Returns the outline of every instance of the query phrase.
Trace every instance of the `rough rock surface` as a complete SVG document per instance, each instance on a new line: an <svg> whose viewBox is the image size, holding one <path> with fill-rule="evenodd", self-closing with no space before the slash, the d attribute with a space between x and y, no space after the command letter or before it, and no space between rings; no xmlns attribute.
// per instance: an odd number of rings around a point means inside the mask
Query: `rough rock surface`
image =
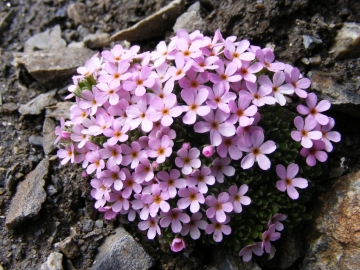
<svg viewBox="0 0 360 270"><path fill-rule="evenodd" d="M343 27L339 31L337 35L335 40L335 44L331 47L330 51L334 52L334 57L338 59L349 58L355 58L360 57L360 24L356 23L344 23Z"/></svg>
<svg viewBox="0 0 360 270"><path fill-rule="evenodd" d="M43 126L43 131L42 129L43 135L43 149L45 154L48 155L55 149L56 149L56 145L55 147L54 142L55 141L57 136L56 136L54 132L56 125L54 121L49 118L45 118Z"/></svg>
<svg viewBox="0 0 360 270"><path fill-rule="evenodd" d="M360 225L360 171L339 178L319 200L319 204L313 214L315 218L315 225L308 237L309 248L307 249L307 253L303 261L303 269L357 269L360 264L360 250L359 246L360 240L360 235L359 231Z"/></svg>
<svg viewBox="0 0 360 270"><path fill-rule="evenodd" d="M63 256L62 254L57 252L54 252L50 254L47 259L41 266L40 270L61 270L63 269L62 262Z"/></svg>
<svg viewBox="0 0 360 270"><path fill-rule="evenodd" d="M115 230L116 234L113 235L107 238L105 242L101 246L95 260L96 262L91 269L94 270L136 270L149 269L153 264L153 260L135 240L134 238L121 227L120 227Z"/></svg>
<svg viewBox="0 0 360 270"><path fill-rule="evenodd" d="M61 38L61 29L59 25L56 25L54 28L46 30L45 32L35 35L30 38L25 42L24 51L25 52L29 52L41 50L55 50L61 48L65 48L66 46L66 42L65 40Z"/></svg>
<svg viewBox="0 0 360 270"><path fill-rule="evenodd" d="M62 48L62 49L47 51L39 51L28 53L17 53L15 56L15 61L18 66L24 66L29 73L33 77L38 81L48 86L58 86L57 82L62 79L66 78L67 79L76 72L76 68L85 64L85 63L95 52L86 48Z"/></svg>
<svg viewBox="0 0 360 270"><path fill-rule="evenodd" d="M206 28L206 23L202 18L200 15L201 3L198 1L192 5L188 8L187 12L183 13L176 21L175 25L173 27L174 32L176 32L180 29L184 29L188 31L189 33L194 31L197 30L204 31Z"/></svg>
<svg viewBox="0 0 360 270"><path fill-rule="evenodd" d="M164 7L154 14L142 20L133 26L127 29L122 30L111 36L111 40L120 40L135 41L148 39L154 37L163 35L166 30L171 29L175 22L178 16L183 13L184 9L184 0L175 0L168 5Z"/></svg>
<svg viewBox="0 0 360 270"><path fill-rule="evenodd" d="M55 97L56 91L57 90L54 90L47 93L41 94L26 104L20 105L19 112L20 114L25 115L37 115L41 113L47 106L53 105L58 102L57 101Z"/></svg>
<svg viewBox="0 0 360 270"><path fill-rule="evenodd" d="M46 193L43 188L45 183L44 179L48 176L49 159L44 159L39 163L35 169L26 176L25 180L18 185L16 193L14 197L11 202L10 208L6 218L5 225L10 229L14 228L26 220L32 218L36 216L40 210L42 205L46 198Z"/></svg>

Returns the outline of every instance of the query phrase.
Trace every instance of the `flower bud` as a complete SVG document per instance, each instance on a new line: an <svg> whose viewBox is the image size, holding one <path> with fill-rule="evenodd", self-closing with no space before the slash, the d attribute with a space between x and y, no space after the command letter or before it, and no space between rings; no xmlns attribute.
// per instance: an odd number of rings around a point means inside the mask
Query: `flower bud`
<svg viewBox="0 0 360 270"><path fill-rule="evenodd" d="M171 250L174 252L178 252L185 248L185 241L184 243L183 239L179 238L174 238L171 245Z"/></svg>
<svg viewBox="0 0 360 270"><path fill-rule="evenodd" d="M182 148L187 149L185 150L189 150L191 146L190 143L186 142L184 144L183 142Z"/></svg>
<svg viewBox="0 0 360 270"><path fill-rule="evenodd" d="M86 171L83 171L82 174L81 174L83 178L89 177L88 176L88 175Z"/></svg>
<svg viewBox="0 0 360 270"><path fill-rule="evenodd" d="M202 154L207 157L211 157L214 153L214 147L210 145L209 145L205 147L204 147L202 151Z"/></svg>

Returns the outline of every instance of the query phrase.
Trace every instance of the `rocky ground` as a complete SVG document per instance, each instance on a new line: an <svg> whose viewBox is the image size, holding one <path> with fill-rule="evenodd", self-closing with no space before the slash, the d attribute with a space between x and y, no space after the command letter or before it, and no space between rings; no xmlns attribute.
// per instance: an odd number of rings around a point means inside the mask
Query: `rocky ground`
<svg viewBox="0 0 360 270"><path fill-rule="evenodd" d="M209 0L196 1L142 0L115 1L107 0L79 1L57 0L2 0L0 4L0 222L0 269L132 269L356 269L360 262L359 236L360 168L360 104L360 2L356 0L227 0L223 1ZM342 134L342 139L330 157L330 168L324 194L320 194L308 204L314 218L283 237L276 245L278 251L273 259L262 258L253 263L243 264L239 258L225 253L222 249L200 246L180 254L173 254L159 242L147 240L145 235L123 220L107 221L94 209L87 181L71 166L61 167L55 155L53 130L61 116L67 116L70 104L63 100L75 69L96 52L120 42L124 44L140 44L143 50L152 50L160 40L167 39L180 27L191 31L197 29L210 36L217 28L226 36L233 35L250 40L252 44L274 48L277 59L299 67L312 81L312 90L334 103L329 114L336 119L336 130Z"/></svg>

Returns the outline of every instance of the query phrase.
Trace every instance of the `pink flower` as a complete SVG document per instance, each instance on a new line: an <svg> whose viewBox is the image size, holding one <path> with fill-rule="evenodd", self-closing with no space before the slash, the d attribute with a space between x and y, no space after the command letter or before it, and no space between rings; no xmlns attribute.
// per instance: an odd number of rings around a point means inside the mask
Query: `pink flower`
<svg viewBox="0 0 360 270"><path fill-rule="evenodd" d="M210 145L208 145L204 147L202 151L202 153L205 157L209 157L213 156L214 152L214 147Z"/></svg>
<svg viewBox="0 0 360 270"><path fill-rule="evenodd" d="M285 80L285 76L284 72L280 71L277 71L273 76L273 81L272 83L268 76L264 75L260 76L259 81L260 85L270 85L272 88L273 93L276 100L282 107L286 104L286 100L284 96L284 94L286 94L290 95L294 93L294 88L292 84L286 84L282 85Z"/></svg>
<svg viewBox="0 0 360 270"><path fill-rule="evenodd" d="M185 58L186 59L192 58L196 58L202 55L202 53L200 50L200 46L202 45L202 41L200 40L195 40L195 41L191 43L190 48L188 43L185 38L178 38L176 41L176 48L178 49L179 53L183 55Z"/></svg>
<svg viewBox="0 0 360 270"><path fill-rule="evenodd" d="M275 229L278 231L282 231L284 229L284 225L279 221L284 221L287 217L286 215L278 213L279 214L275 214L268 222L268 227L269 227L273 224L275 224Z"/></svg>
<svg viewBox="0 0 360 270"><path fill-rule="evenodd" d="M210 219L212 223L213 224L208 224L206 228L206 233L208 234L212 234L213 232L213 238L215 242L221 242L223 238L223 234L228 235L232 234L231 233L231 227L227 225L224 224L227 224L230 220L231 219L227 216L226 215L226 219L224 222L220 222L214 218L212 218Z"/></svg>
<svg viewBox="0 0 360 270"><path fill-rule="evenodd" d="M106 93L102 92L97 88L93 87L92 91L86 90L82 91L81 96L82 94L82 98L78 103L80 108L84 110L86 109L90 109L90 115L94 115L97 111L98 107L102 106L107 100L108 99Z"/></svg>
<svg viewBox="0 0 360 270"><path fill-rule="evenodd" d="M253 62L249 61L244 61L243 60L242 65L239 69L239 73L244 80L249 82L254 83L257 81L257 78L255 74L262 70L263 68L262 64L258 62L251 64Z"/></svg>
<svg viewBox="0 0 360 270"><path fill-rule="evenodd" d="M227 113L231 112L230 111L228 105L228 104L230 100L235 100L236 98L236 94L227 90L220 84L214 84L212 88L209 89L209 92L208 99L206 102L209 107L214 110L218 108L224 112Z"/></svg>
<svg viewBox="0 0 360 270"><path fill-rule="evenodd" d="M229 200L229 194L225 192L223 192L219 194L218 198L217 200L214 196L210 195L206 197L205 202L210 208L207 209L206 214L208 218L212 218L215 216L217 221L221 223L221 222L225 222L227 216L226 216L225 212L229 212L233 211L233 205Z"/></svg>
<svg viewBox="0 0 360 270"><path fill-rule="evenodd" d="M183 174L188 175L192 172L194 168L198 168L201 166L201 162L199 158L200 152L197 148L192 148L188 151L187 149L182 148L176 152L178 156L175 159L175 163L177 167L182 168L182 170L181 170Z"/></svg>
<svg viewBox="0 0 360 270"><path fill-rule="evenodd" d="M144 221L139 222L138 224L138 228L141 230L148 230L147 235L148 239L154 239L156 235L156 234L161 235L161 230L159 226L158 225L158 217L156 216L154 217L148 217L148 219Z"/></svg>
<svg viewBox="0 0 360 270"><path fill-rule="evenodd" d="M106 206L98 208L98 211L101 212L105 212L104 217L106 220L110 220L115 218L119 213L115 212L112 210L112 206Z"/></svg>
<svg viewBox="0 0 360 270"><path fill-rule="evenodd" d="M281 236L282 235L278 232L275 232L275 224L274 224L270 226L268 230L263 233L262 238L262 249L264 249L266 253L270 253L271 248L271 244L270 241L274 241L278 240Z"/></svg>
<svg viewBox="0 0 360 270"><path fill-rule="evenodd" d="M297 110L300 114L304 115L308 115L308 117L312 117L315 118L317 122L321 125L325 125L329 122L329 118L325 115L320 113L327 110L330 108L331 104L328 100L322 100L316 105L317 101L317 97L315 93L309 93L306 99L307 107L303 105L299 105L297 106Z"/></svg>
<svg viewBox="0 0 360 270"><path fill-rule="evenodd" d="M150 150L146 150L148 151L146 152L149 157L156 158L156 162L159 164L164 162L166 158L170 156L172 152L172 148L170 146L170 141L169 136L165 135L160 139L162 140L154 139L150 139L148 143Z"/></svg>
<svg viewBox="0 0 360 270"><path fill-rule="evenodd" d="M174 238L171 245L171 250L174 252L178 252L182 250L186 247L184 242L183 239L179 238Z"/></svg>
<svg viewBox="0 0 360 270"><path fill-rule="evenodd" d="M275 58L275 56L272 50L267 48L263 48L265 49L258 49L255 51L256 57L259 61L261 63L262 63L264 67L273 72L276 72L280 70L284 70L285 66L284 63L278 62L273 62Z"/></svg>
<svg viewBox="0 0 360 270"><path fill-rule="evenodd" d="M211 175L211 169L205 166L201 168L201 170L198 169L191 173L188 177L186 183L189 186L193 186L197 185L198 189L201 193L205 194L209 191L207 185L211 185L215 184L215 179L213 175Z"/></svg>
<svg viewBox="0 0 360 270"><path fill-rule="evenodd" d="M140 184L142 184L144 181L147 182L151 181L153 179L154 175L153 169L151 165L149 160L146 158L142 158L138 161L140 161L140 164L137 165L135 169L135 181Z"/></svg>
<svg viewBox="0 0 360 270"><path fill-rule="evenodd" d="M103 146L104 148L99 150L100 154L104 159L108 159L106 163L106 167L109 169L116 165L120 165L120 164L122 161L122 151L121 147L117 144L116 144L112 146L107 143L104 143Z"/></svg>
<svg viewBox="0 0 360 270"><path fill-rule="evenodd" d="M299 169L299 165L293 163L288 165L287 170L286 170L284 166L280 164L276 166L276 169L277 175L282 179L278 181L277 180L276 185L279 190L283 192L286 190L290 198L294 200L298 199L299 195L298 191L294 188L297 187L302 189L307 187L308 186L308 182L306 179L302 178L294 178L298 173Z"/></svg>
<svg viewBox="0 0 360 270"><path fill-rule="evenodd" d="M221 86L221 87L225 92L229 92L230 87L229 83L232 82L240 81L241 80L241 76L239 74L235 74L235 71L236 73L238 67L237 66L234 62L230 62L226 67L226 70L224 67L224 63L222 60L219 60L214 63L219 66L216 70L217 74L213 73L210 73L209 76L210 81L214 83L214 87L217 86L215 87Z"/></svg>
<svg viewBox="0 0 360 270"><path fill-rule="evenodd" d="M240 68L242 67L242 61L240 60L247 61L251 61L255 59L255 54L252 52L244 52L249 48L250 44L251 43L247 40L243 40L239 42L236 49L234 43L230 40L227 39L224 43L225 47L224 54L227 59L231 60L235 63L236 63L237 67Z"/></svg>
<svg viewBox="0 0 360 270"><path fill-rule="evenodd" d="M241 213L242 211L242 206L240 205L248 205L251 203L251 199L247 196L242 196L248 191L248 187L246 184L242 184L239 189L234 185L229 188L230 200L233 204L235 213Z"/></svg>
<svg viewBox="0 0 360 270"><path fill-rule="evenodd" d="M131 127L131 131L132 130L136 128L141 124L141 128L144 132L148 132L152 130L153 126L153 122L148 119L148 114L152 111L152 107L148 108L148 105L146 96L145 95L141 97L140 97L136 104L130 106L126 108L126 114L131 120L129 123Z"/></svg>
<svg viewBox="0 0 360 270"><path fill-rule="evenodd" d="M208 77L208 72L201 71L203 72L200 73L196 72L191 69L187 72L187 76L180 79L179 82L180 87L184 89L190 89L194 91L195 90L199 91L201 89L207 89L210 87L203 85L209 80Z"/></svg>
<svg viewBox="0 0 360 270"><path fill-rule="evenodd" d="M160 212L163 217L160 221L160 223L161 227L165 228L169 226L171 222L171 228L174 233L178 233L182 230L182 226L181 222L183 223L187 223L190 221L190 217L180 209L174 208L167 212L168 213Z"/></svg>
<svg viewBox="0 0 360 270"><path fill-rule="evenodd" d="M301 78L301 76L300 72L298 68L292 68L289 73L285 73L286 82L292 84L294 88L295 93L300 97L302 98L306 98L308 94L307 93L304 89L306 89L311 85L311 81L309 79L305 78Z"/></svg>
<svg viewBox="0 0 360 270"><path fill-rule="evenodd" d="M175 65L177 66L171 66L168 71L168 74L173 77L174 80L178 80L182 78L186 75L186 72L190 69L193 64L193 60L190 60L185 63L185 57L181 54L177 54L175 58Z"/></svg>
<svg viewBox="0 0 360 270"><path fill-rule="evenodd" d="M157 177L160 181L160 187L162 190L166 190L169 192L170 198L174 198L177 194L177 192L176 188L180 189L186 187L186 180L182 178L178 178L180 177L180 173L177 169L172 169L169 174L168 172L164 171L160 171L157 175Z"/></svg>
<svg viewBox="0 0 360 270"><path fill-rule="evenodd" d="M314 166L316 163L316 159L320 161L320 162L324 162L327 160L328 156L326 152L324 151L320 151L323 150L325 147L325 143L322 141L314 141L313 144L314 145L310 148L302 148L300 152L300 153L303 157L307 157L306 160L307 165L312 166Z"/></svg>
<svg viewBox="0 0 360 270"><path fill-rule="evenodd" d="M154 97L151 101L150 104L155 110L149 113L148 118L150 120L154 122L160 120L161 118L161 124L164 126L170 126L173 122L173 117L178 117L182 112L182 108L179 106L177 106L177 99L175 94L171 93L164 98L164 100L158 97Z"/></svg>
<svg viewBox="0 0 360 270"><path fill-rule="evenodd" d="M195 91L191 89L185 89L181 91L181 96L187 105L182 105L183 112L187 112L186 113L183 118L184 123L189 125L195 123L196 119L196 115L204 116L208 114L210 111L210 107L206 105L202 106L201 106L205 101L207 98L209 93L208 90L203 88L198 91L200 92Z"/></svg>
<svg viewBox="0 0 360 270"><path fill-rule="evenodd" d="M247 95L241 95L240 93L238 100L238 104L237 106L234 100L230 100L229 103L229 108L232 114L228 119L227 122L234 124L239 121L240 126L247 126L252 124L254 120L253 116L255 115L257 111L257 107L254 105L249 106L251 102L251 98Z"/></svg>
<svg viewBox="0 0 360 270"><path fill-rule="evenodd" d="M122 160L121 165L126 166L128 166L131 162L131 167L132 169L136 168L139 163L140 158L141 159L145 159L147 158L146 151L141 149L143 148L141 146L138 141L134 141L131 143L131 147L126 144L121 144L122 153L124 154Z"/></svg>
<svg viewBox="0 0 360 270"><path fill-rule="evenodd" d="M135 173L133 172L131 173L128 168L123 168L122 171L124 173L125 177L123 183L123 189L122 194L125 198L129 198L133 191L136 193L140 193L142 189L142 187L140 184L136 183L134 179Z"/></svg>
<svg viewBox="0 0 360 270"><path fill-rule="evenodd" d="M304 121L302 117L298 116L294 119L294 123L298 131L292 131L291 134L292 139L296 141L300 141L301 139L301 145L306 148L310 148L313 144L312 140L317 140L321 138L322 134L320 131L312 131L315 127L317 123L316 119L307 117L305 120L305 124L304 126Z"/></svg>
<svg viewBox="0 0 360 270"><path fill-rule="evenodd" d="M205 230L208 224L206 221L201 219L202 218L202 214L199 212L195 212L191 217L189 222L183 225L182 229L180 233L181 235L186 236L190 231L190 237L195 240L200 238L200 231L199 229Z"/></svg>
<svg viewBox="0 0 360 270"><path fill-rule="evenodd" d="M153 51L152 54L152 60L156 60L154 62L154 66L157 67L158 67L164 63L169 55L171 55L175 48L175 41L171 41L167 47L166 43L163 41L161 41L156 47L156 51Z"/></svg>
<svg viewBox="0 0 360 270"><path fill-rule="evenodd" d="M240 250L239 255L243 257L243 261L246 262L250 261L252 257L252 253L253 253L258 256L259 256L263 255L264 251L263 253L262 243L260 242L258 242L251 245L246 246Z"/></svg>
<svg viewBox="0 0 360 270"><path fill-rule="evenodd" d="M225 137L230 137L234 135L236 131L234 125L224 121L229 117L229 114L224 112L221 110L217 110L214 116L214 111L210 111L210 113L202 117L206 120L198 122L194 125L194 131L198 133L204 133L210 131L210 141L213 146L217 146L221 144L222 140L221 134Z"/></svg>
<svg viewBox="0 0 360 270"><path fill-rule="evenodd" d="M228 154L232 160L239 160L242 156L242 151L237 147L238 139L239 141L239 136L232 136L234 137L224 138L223 137L223 141L217 148L217 153L218 153L220 157L225 158Z"/></svg>
<svg viewBox="0 0 360 270"><path fill-rule="evenodd" d="M144 87L150 88L154 85L155 81L153 78L149 78L150 74L151 74L151 70L149 67L145 66L141 69L141 71L136 73L133 76L132 80L128 80L123 83L123 89L127 91L131 91L135 89L135 95L138 96L143 96L146 92L146 88Z"/></svg>
<svg viewBox="0 0 360 270"><path fill-rule="evenodd" d="M267 170L271 167L271 163L268 157L265 156L265 154L270 154L276 150L276 146L275 142L269 140L264 143L264 133L260 131L256 131L258 132L254 132L253 136L251 137L252 145L251 147L245 146L247 145L239 144L238 146L242 151L250 153L244 157L241 162L241 168L246 169L251 168L256 160L259 166L263 170Z"/></svg>
<svg viewBox="0 0 360 270"><path fill-rule="evenodd" d="M333 131L330 130L335 126L335 122L333 118L329 117L329 123L324 126L317 125L316 130L320 130L322 134L321 142L322 140L325 144L325 149L327 152L331 152L333 149L333 147L330 141L337 142L338 142L341 140L341 136L339 132Z"/></svg>
<svg viewBox="0 0 360 270"><path fill-rule="evenodd" d="M115 145L118 141L123 142L127 141L128 137L128 135L126 134L130 128L130 125L128 124L124 124L126 125L122 126L120 121L118 118L114 120L112 124L112 128L108 128L103 131L103 134L108 137L110 137L107 142L108 142L109 145Z"/></svg>
<svg viewBox="0 0 360 270"><path fill-rule="evenodd" d="M96 169L96 174L97 178L100 178L102 169L104 169L105 165L103 158L100 153L99 150L95 150L86 154L86 158L91 164L87 167L86 171L88 174L92 174Z"/></svg>
<svg viewBox="0 0 360 270"><path fill-rule="evenodd" d="M112 206L112 210L115 212L119 212L123 209L124 210L128 210L130 206L130 204L127 198L126 198L122 195L122 191L115 191L111 193L110 194L110 198L109 202L114 202L114 204Z"/></svg>
<svg viewBox="0 0 360 270"><path fill-rule="evenodd" d="M127 72L130 65L128 61L124 60L120 60L115 66L115 63L110 62L106 63L104 69L108 74L104 74L100 76L99 75L98 82L103 83L110 83L114 80L116 82L115 87L120 85L120 81L122 81L126 80L132 76L131 73L125 73Z"/></svg>
<svg viewBox="0 0 360 270"><path fill-rule="evenodd" d="M194 186L190 186L187 188L182 188L178 191L178 195L183 198L178 200L177 205L180 209L185 209L190 206L190 210L193 214L194 213L198 212L200 208L200 204L203 204L205 201L203 194L199 192L198 188Z"/></svg>
<svg viewBox="0 0 360 270"><path fill-rule="evenodd" d="M159 187L159 184L153 184L151 188L152 194L143 194L142 198L141 199L144 203L149 204L150 217L151 216L152 217L156 216L160 208L163 212L167 213L170 209L170 205L167 201L169 198L169 193L166 191L161 191Z"/></svg>
<svg viewBox="0 0 360 270"><path fill-rule="evenodd" d="M64 130L65 128L65 121L63 117L61 117L60 122L60 128L58 125L55 129L55 135L57 135L58 136L54 142L54 145L58 143L60 140L61 139L68 140L70 137L71 133L68 131Z"/></svg>
<svg viewBox="0 0 360 270"><path fill-rule="evenodd" d="M106 97L108 98L110 105L116 105L119 101L119 96L117 92L121 89L121 88L117 82L115 81L113 81L109 83L111 84L104 83L100 83L96 85L97 88L104 92Z"/></svg>
<svg viewBox="0 0 360 270"><path fill-rule="evenodd" d="M250 91L250 95L253 104L259 107L266 105L264 104L272 105L276 103L276 101L274 97L268 95L272 93L272 89L270 85L261 85L258 90L258 87L257 83L253 83L246 81L246 85L249 91L241 90L239 94L248 94Z"/></svg>
<svg viewBox="0 0 360 270"><path fill-rule="evenodd" d="M233 166L229 166L231 160L227 157L223 158L218 158L217 156L212 163L211 169L211 173L216 179L219 183L223 183L224 181L224 175L229 176L229 177L234 175L235 173L235 169Z"/></svg>

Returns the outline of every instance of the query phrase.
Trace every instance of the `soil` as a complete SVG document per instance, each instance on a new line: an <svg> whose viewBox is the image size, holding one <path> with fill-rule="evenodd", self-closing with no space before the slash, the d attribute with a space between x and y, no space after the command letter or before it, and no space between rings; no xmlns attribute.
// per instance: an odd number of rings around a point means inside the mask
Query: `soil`
<svg viewBox="0 0 360 270"><path fill-rule="evenodd" d="M22 180L45 156L42 147L28 143L30 135L41 136L45 114L34 116L22 116L15 110L0 113L0 265L6 269L39 269L49 254L55 250L54 245L71 235L80 249L79 255L64 259L64 269L89 269L93 263L97 249L107 235L111 234L121 222L145 248L155 260L154 269L207 269L209 255L213 252L211 248L200 246L186 256L181 256L168 252L156 241L149 242L144 235L120 218L114 221L104 221L101 226L102 215L94 209L94 203L90 195L90 185L73 166L60 166L58 159L51 161L50 171L45 187L52 185L56 188L57 192L46 199L38 216L13 230L5 229L5 218L16 189L16 183ZM231 0L220 1L212 0L202 0L202 17L207 21L207 28L202 31L210 35L217 29L221 29L223 36L237 35L239 39L246 38L253 44L264 47L268 44L274 44L277 59L296 66L305 74L310 70L317 69L328 72L338 84L360 75L360 59L351 59L335 61L328 52L335 39L336 32L344 22L360 22L360 2L356 0L266 0L262 1L244 0L239 1ZM17 70L12 64L14 52L22 52L27 39L56 25L60 25L63 38L68 42L82 40L81 32L85 28L90 34L99 31L113 34L120 30L131 26L170 2L165 0L153 0L115 1L107 0L81 1L86 7L86 17L79 28L67 15L67 8L75 1L65 0L10 0L0 2L0 21L8 15L8 19L0 25L0 104L11 104L15 106L26 103L41 93L51 90L42 85L25 72ZM339 168L339 159L343 157L349 172L360 169L360 128L353 123L359 122L357 118L331 109L329 114L336 119L336 130L342 133L342 140L331 155L329 161ZM173 33L169 30L163 36L149 40L133 43L141 45L143 51L153 49L160 40L166 39ZM302 40L303 35L317 36L323 41L312 50L305 49ZM320 55L322 62L318 65L305 65L301 59ZM7 191L6 184L10 175L14 178L15 183L11 189ZM61 90L71 82L70 77L68 81L59 81L57 89ZM277 264L261 264L263 269L278 269ZM62 100L65 91L59 91L58 100ZM295 269L301 268L301 263L291 267ZM186 1L186 7L190 6L194 1Z"/></svg>

